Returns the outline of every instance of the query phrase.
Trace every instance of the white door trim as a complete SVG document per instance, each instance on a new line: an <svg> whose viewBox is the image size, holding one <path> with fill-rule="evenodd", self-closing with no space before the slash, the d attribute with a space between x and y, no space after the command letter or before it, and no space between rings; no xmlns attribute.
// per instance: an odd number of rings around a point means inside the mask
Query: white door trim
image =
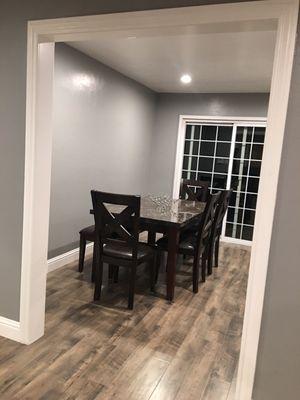
<svg viewBox="0 0 300 400"><path fill-rule="evenodd" d="M26 128L23 237L20 318L20 342L31 343L43 335L45 310L45 287L47 268L47 260L49 201L51 154L51 120L45 131L47 115L44 120L39 116L40 108L51 107L51 96L41 96L40 86L49 87L52 82L52 70L39 65L39 42L52 43L56 41L81 40L94 36L102 35L110 31L124 31L134 33L137 29L175 27L189 25L238 21L261 20L272 18L278 20L278 29L269 107L263 167L261 173L260 189L261 195L258 202L250 268L242 342L237 383L237 400L250 400L253 386L269 254L283 139L290 85L296 34L299 0L267 0L239 3L190 7L82 17L35 21L28 24L27 73ZM48 49L49 66L53 65L51 48Z"/></svg>

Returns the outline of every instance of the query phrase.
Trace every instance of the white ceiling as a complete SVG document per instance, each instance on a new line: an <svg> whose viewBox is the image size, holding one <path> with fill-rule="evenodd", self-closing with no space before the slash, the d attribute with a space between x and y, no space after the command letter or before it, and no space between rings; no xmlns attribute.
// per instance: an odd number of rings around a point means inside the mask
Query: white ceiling
<svg viewBox="0 0 300 400"><path fill-rule="evenodd" d="M240 27L235 27L232 23L230 29L217 29L207 26L205 30L195 29L184 30L180 29L176 32L140 32L106 35L92 40L77 42L69 42L68 44L157 92L213 93L248 92L269 92L270 86L274 51L276 34L275 27L270 23L261 25L258 31L253 27L239 31ZM180 81L180 76L186 72L192 76L192 83L184 86Z"/></svg>

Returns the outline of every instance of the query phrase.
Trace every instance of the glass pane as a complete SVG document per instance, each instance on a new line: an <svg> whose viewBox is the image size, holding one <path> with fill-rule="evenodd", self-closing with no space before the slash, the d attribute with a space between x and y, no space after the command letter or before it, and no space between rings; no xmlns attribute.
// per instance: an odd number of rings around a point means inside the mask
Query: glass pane
<svg viewBox="0 0 300 400"><path fill-rule="evenodd" d="M247 191L250 192L257 193L258 191L259 179L257 178L249 178L247 187Z"/></svg>
<svg viewBox="0 0 300 400"><path fill-rule="evenodd" d="M197 174L197 180L199 180L207 182L211 182L211 180L212 174L210 173L205 173L201 172Z"/></svg>
<svg viewBox="0 0 300 400"><path fill-rule="evenodd" d="M193 171L192 170L189 174L188 179L196 180L197 173Z"/></svg>
<svg viewBox="0 0 300 400"><path fill-rule="evenodd" d="M232 176L231 183L231 188L236 191L246 191L247 182L247 178L246 177L236 176Z"/></svg>
<svg viewBox="0 0 300 400"><path fill-rule="evenodd" d="M253 159L260 160L262 159L263 149L263 145L257 144L253 144L252 147L252 151L251 158Z"/></svg>
<svg viewBox="0 0 300 400"><path fill-rule="evenodd" d="M184 179L188 179L187 176L187 171L182 171L182 178Z"/></svg>
<svg viewBox="0 0 300 400"><path fill-rule="evenodd" d="M227 157L231 156L230 155L230 153L231 143L217 143L216 152L216 156Z"/></svg>
<svg viewBox="0 0 300 400"><path fill-rule="evenodd" d="M197 171L198 157L191 157L191 170L196 171Z"/></svg>
<svg viewBox="0 0 300 400"><path fill-rule="evenodd" d="M238 128L237 126L236 141L237 142L250 142L252 141L253 129L252 127L245 127L239 126Z"/></svg>
<svg viewBox="0 0 300 400"><path fill-rule="evenodd" d="M256 127L254 130L253 142L260 143L264 143L265 131L265 127Z"/></svg>
<svg viewBox="0 0 300 400"><path fill-rule="evenodd" d="M228 207L227 217L227 221L229 222L238 223L242 223L243 214L243 210L241 209Z"/></svg>
<svg viewBox="0 0 300 400"><path fill-rule="evenodd" d="M219 126L218 131L218 140L221 141L226 141L231 142L232 134L232 129L234 129L230 126Z"/></svg>
<svg viewBox="0 0 300 400"><path fill-rule="evenodd" d="M184 150L184 154L190 154L191 143L193 142L190 141L185 141Z"/></svg>
<svg viewBox="0 0 300 400"><path fill-rule="evenodd" d="M235 146L234 154L234 158L242 158L249 159L250 157L251 144L236 143Z"/></svg>
<svg viewBox="0 0 300 400"><path fill-rule="evenodd" d="M252 241L253 235L253 227L247 226L243 226L242 235L242 239Z"/></svg>
<svg viewBox="0 0 300 400"><path fill-rule="evenodd" d="M216 139L217 127L215 126L202 126L201 140L214 140Z"/></svg>
<svg viewBox="0 0 300 400"><path fill-rule="evenodd" d="M183 163L183 169L187 170L189 165L189 158L188 156L184 156Z"/></svg>
<svg viewBox="0 0 300 400"><path fill-rule="evenodd" d="M191 139L191 133L192 127L191 125L187 125L186 128L186 139Z"/></svg>
<svg viewBox="0 0 300 400"><path fill-rule="evenodd" d="M243 193L237 192L233 192L231 196L229 205L235 207L244 207L245 194Z"/></svg>
<svg viewBox="0 0 300 400"><path fill-rule="evenodd" d="M229 160L227 159L216 158L215 161L214 171L220 173L226 173L228 172Z"/></svg>
<svg viewBox="0 0 300 400"><path fill-rule="evenodd" d="M241 232L241 225L234 225L230 223L227 223L226 226L225 235L231 237L236 238L240 238Z"/></svg>
<svg viewBox="0 0 300 400"><path fill-rule="evenodd" d="M214 155L215 147L215 142L202 142L201 145L200 150L200 154L206 156L212 156Z"/></svg>
<svg viewBox="0 0 300 400"><path fill-rule="evenodd" d="M200 134L201 126L197 125L194 127L194 140L199 140L200 138Z"/></svg>
<svg viewBox="0 0 300 400"><path fill-rule="evenodd" d="M235 160L233 161L232 174L239 175L246 175L248 174L248 170L249 162L244 160Z"/></svg>
<svg viewBox="0 0 300 400"><path fill-rule="evenodd" d="M199 158L199 162L198 169L200 171L212 171L213 165L213 158Z"/></svg>
<svg viewBox="0 0 300 400"><path fill-rule="evenodd" d="M227 175L215 175L217 174L213 175L213 188L220 188L225 189L226 187L227 179Z"/></svg>
<svg viewBox="0 0 300 400"><path fill-rule="evenodd" d="M199 142L197 141L193 141L192 150L192 154L194 155L198 155L199 153Z"/></svg>
<svg viewBox="0 0 300 400"><path fill-rule="evenodd" d="M258 176L259 178L260 174L261 166L261 162L259 161L251 161L250 166L249 172L249 176Z"/></svg>
<svg viewBox="0 0 300 400"><path fill-rule="evenodd" d="M254 225L255 215L255 211L249 210L245 210L244 213L244 219L243 223L249 225Z"/></svg>
<svg viewBox="0 0 300 400"><path fill-rule="evenodd" d="M253 194L247 194L246 196L246 200L245 207L248 208L252 209L256 209L257 197L257 195Z"/></svg>

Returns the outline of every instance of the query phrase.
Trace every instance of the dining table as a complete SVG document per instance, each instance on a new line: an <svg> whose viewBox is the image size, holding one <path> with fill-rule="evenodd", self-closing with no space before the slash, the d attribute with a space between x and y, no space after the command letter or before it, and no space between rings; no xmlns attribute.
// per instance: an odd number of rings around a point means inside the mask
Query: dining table
<svg viewBox="0 0 300 400"><path fill-rule="evenodd" d="M150 195L141 197L140 220L140 231L148 231L148 243L153 246L156 241L156 237L157 233L161 233L167 236L168 242L166 277L167 292L166 297L171 303L174 299L176 275L176 269L180 232L192 225L201 218L206 204L205 202L176 199L172 199L165 197L153 196ZM123 207L118 205L108 205L108 210L113 213L117 213L121 212ZM93 215L93 210L90 211Z"/></svg>

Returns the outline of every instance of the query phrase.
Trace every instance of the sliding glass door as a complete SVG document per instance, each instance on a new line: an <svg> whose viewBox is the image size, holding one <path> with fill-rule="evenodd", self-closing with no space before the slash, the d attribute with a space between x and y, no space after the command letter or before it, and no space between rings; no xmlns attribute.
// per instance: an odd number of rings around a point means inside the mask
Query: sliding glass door
<svg viewBox="0 0 300 400"><path fill-rule="evenodd" d="M265 124L251 123L243 124L233 121L227 121L223 123L206 123L196 122L186 123L185 130L184 151L181 178L199 180L208 182L211 193L221 190L232 188L233 192L230 202L230 206L224 222L223 235L232 239L251 241L253 233L257 197L265 132Z"/></svg>

